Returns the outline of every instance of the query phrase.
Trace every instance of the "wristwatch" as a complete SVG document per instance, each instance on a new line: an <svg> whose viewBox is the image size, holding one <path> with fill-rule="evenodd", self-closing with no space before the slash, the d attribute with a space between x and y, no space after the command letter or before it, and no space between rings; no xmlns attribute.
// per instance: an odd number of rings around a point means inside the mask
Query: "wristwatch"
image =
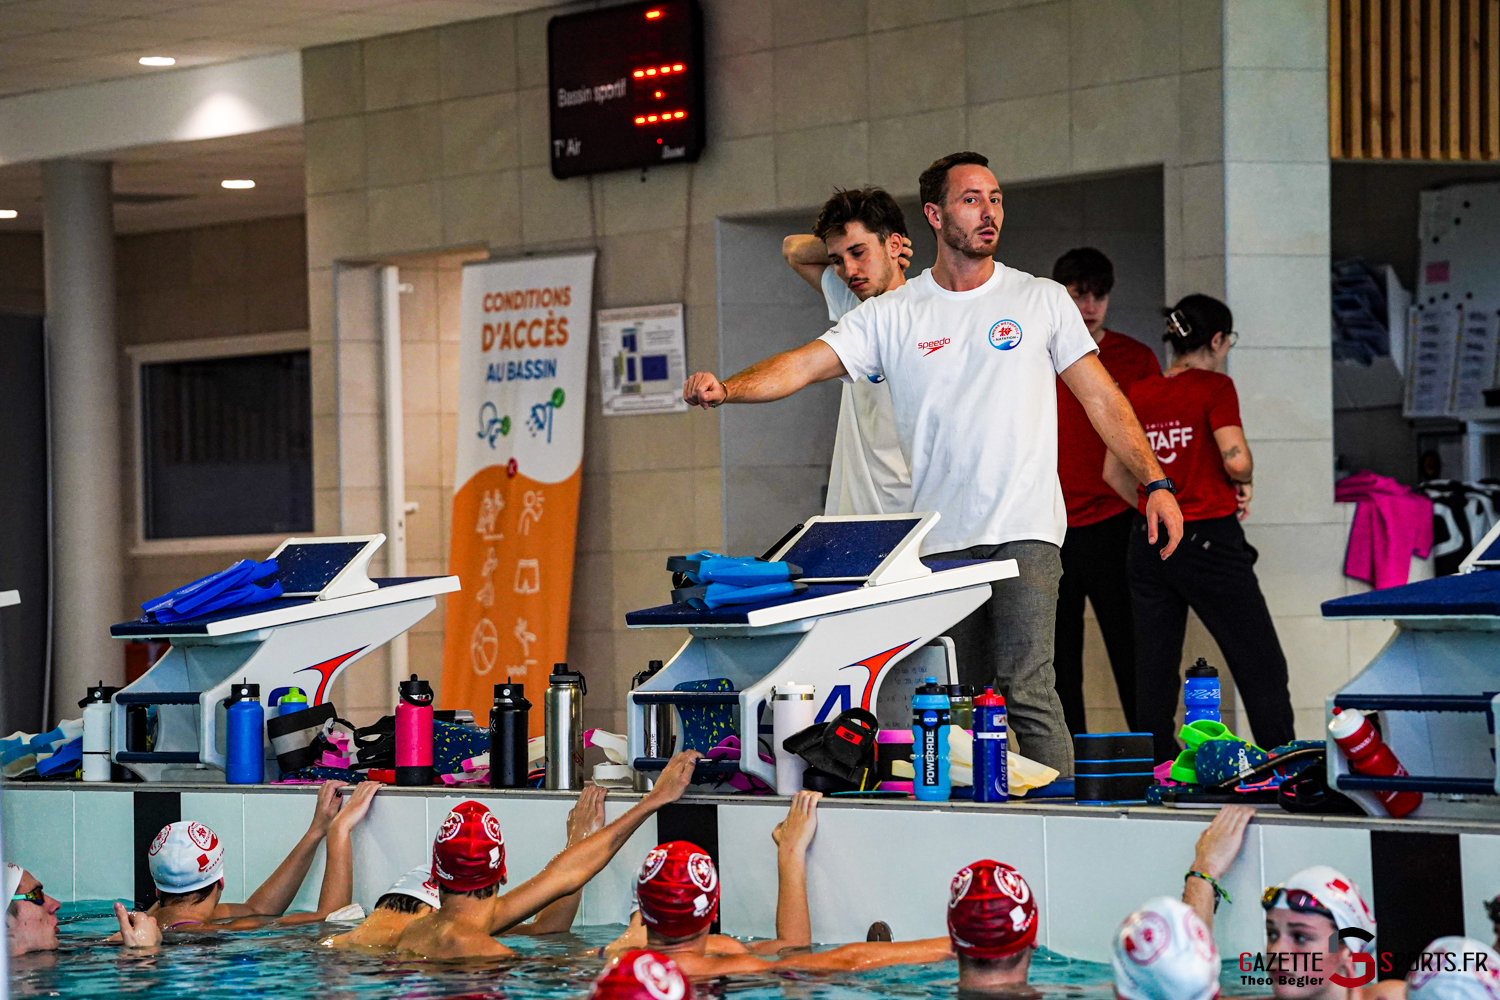
<svg viewBox="0 0 1500 1000"><path fill-rule="evenodd" d="M1158 490L1164 489L1176 496L1177 489L1171 478L1164 478L1149 483L1145 485L1145 491L1147 496Z"/></svg>

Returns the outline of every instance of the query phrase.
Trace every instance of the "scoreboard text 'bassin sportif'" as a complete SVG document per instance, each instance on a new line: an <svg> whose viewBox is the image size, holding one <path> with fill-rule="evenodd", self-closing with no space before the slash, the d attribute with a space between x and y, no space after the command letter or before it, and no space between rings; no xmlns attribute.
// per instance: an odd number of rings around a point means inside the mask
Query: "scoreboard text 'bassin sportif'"
<svg viewBox="0 0 1500 1000"><path fill-rule="evenodd" d="M637 3L552 18L548 30L549 63L550 155L552 174L559 179L615 170L696 161L704 145L703 54L702 14L695 0L664 0L654 3Z"/></svg>

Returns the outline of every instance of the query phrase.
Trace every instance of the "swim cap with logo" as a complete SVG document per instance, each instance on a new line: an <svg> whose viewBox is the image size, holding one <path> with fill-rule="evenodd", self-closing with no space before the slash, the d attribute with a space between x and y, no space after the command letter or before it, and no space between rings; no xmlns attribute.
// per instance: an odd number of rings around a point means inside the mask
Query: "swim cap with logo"
<svg viewBox="0 0 1500 1000"><path fill-rule="evenodd" d="M435 909L440 908L440 899L438 893L438 887L432 878L430 865L422 865L414 868L401 876L387 891L384 895L395 894L409 896Z"/></svg>
<svg viewBox="0 0 1500 1000"><path fill-rule="evenodd" d="M719 900L719 881L714 863L706 851L689 842L675 841L658 846L648 853L638 874L636 891L644 924L667 938L689 937L707 929L716 917Z"/></svg>
<svg viewBox="0 0 1500 1000"><path fill-rule="evenodd" d="M485 888L505 880L506 874L504 842L498 820L484 805L472 800L461 803L449 812L441 824L433 844L432 879L441 889L456 892L465 892Z"/></svg>
<svg viewBox="0 0 1500 1000"><path fill-rule="evenodd" d="M1026 880L1011 866L991 860L980 860L959 871L951 883L947 922L950 938L957 954L976 959L994 959L1013 954L1034 943L1039 922L1035 896Z"/></svg>
<svg viewBox="0 0 1500 1000"><path fill-rule="evenodd" d="M1500 1000L1500 952L1472 938L1449 936L1437 939L1428 945L1414 963L1406 979L1408 1000ZM1482 958L1484 968L1477 968Z"/></svg>
<svg viewBox="0 0 1500 1000"><path fill-rule="evenodd" d="M1336 928L1358 928L1372 935L1376 934L1376 921L1357 885L1350 879L1335 869L1324 864L1300 870L1276 888L1290 891L1301 890L1313 896L1331 915ZM1353 952L1373 953L1375 948L1374 940L1367 942L1351 936L1342 941ZM1283 891L1271 908L1288 908L1287 896Z"/></svg>
<svg viewBox="0 0 1500 1000"><path fill-rule="evenodd" d="M1112 959L1116 993L1127 1000L1212 1000L1219 992L1220 959L1212 935L1196 912L1181 901L1164 896L1152 899L1125 919L1115 937Z"/></svg>
<svg viewBox="0 0 1500 1000"><path fill-rule="evenodd" d="M148 867L155 886L161 893L184 894L212 885L222 877L224 846L215 833L204 824L194 821L178 821L163 827L149 847Z"/></svg>
<svg viewBox="0 0 1500 1000"><path fill-rule="evenodd" d="M688 984L675 962L667 956L648 950L632 950L624 954L597 979L590 994L590 1000L691 1000L692 993Z"/></svg>

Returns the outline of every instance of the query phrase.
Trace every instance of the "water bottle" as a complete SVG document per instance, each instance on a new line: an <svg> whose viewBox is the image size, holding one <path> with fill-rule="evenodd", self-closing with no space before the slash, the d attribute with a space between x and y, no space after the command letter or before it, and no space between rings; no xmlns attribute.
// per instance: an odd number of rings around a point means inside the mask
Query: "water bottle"
<svg viewBox="0 0 1500 1000"><path fill-rule="evenodd" d="M227 701L226 724L226 781L231 784L259 784L264 782L264 710L259 700L260 694L258 683L243 683L232 685Z"/></svg>
<svg viewBox="0 0 1500 1000"><path fill-rule="evenodd" d="M120 688L103 685L102 679L98 685L89 688L87 696L78 703L83 710L82 761L82 780L86 782L107 782L111 780L111 743L113 707L110 699Z"/></svg>
<svg viewBox="0 0 1500 1000"><path fill-rule="evenodd" d="M276 703L277 717L283 717L305 709L309 707L306 695L299 687L293 686L284 693Z"/></svg>
<svg viewBox="0 0 1500 1000"><path fill-rule="evenodd" d="M773 744L776 772L776 794L791 796L803 789L803 778L808 764L802 757L785 749L783 741L814 724L817 711L815 686L790 683L776 685L772 700L773 722Z"/></svg>
<svg viewBox="0 0 1500 1000"><path fill-rule="evenodd" d="M644 756L650 758L670 758L675 747L672 705L666 704L650 704L642 706L632 706L632 711L641 711L643 718ZM634 674L631 684L632 690L638 688L655 676L663 668L663 660L649 660L646 670ZM633 771L633 789L642 792L647 791L654 786L653 772Z"/></svg>
<svg viewBox="0 0 1500 1000"><path fill-rule="evenodd" d="M489 785L498 788L523 788L527 786L528 770L527 752L530 702L525 699L523 684L494 684L489 733Z"/></svg>
<svg viewBox="0 0 1500 1000"><path fill-rule="evenodd" d="M581 673L568 670L568 663L556 663L549 678L549 686L544 696L544 743L546 755L545 788L551 790L576 790L581 788L583 753L582 704L586 691L586 683Z"/></svg>
<svg viewBox="0 0 1500 1000"><path fill-rule="evenodd" d="M952 727L972 731L974 727L974 696L972 686L963 684L949 684L947 688L950 701L950 723Z"/></svg>
<svg viewBox="0 0 1500 1000"><path fill-rule="evenodd" d="M1007 713L1004 697L987 687L982 694L974 698L973 790L974 802L1008 802Z"/></svg>
<svg viewBox="0 0 1500 1000"><path fill-rule="evenodd" d="M1221 694L1218 670L1209 664L1201 656L1186 672L1184 699L1185 705L1184 726L1203 720L1222 722L1220 710Z"/></svg>
<svg viewBox="0 0 1500 1000"><path fill-rule="evenodd" d="M399 683L399 700L395 713L395 777L397 786L427 786L433 783L433 693L428 682L412 673L410 680Z"/></svg>
<svg viewBox="0 0 1500 1000"><path fill-rule="evenodd" d="M1328 728L1331 735L1347 759L1351 770L1359 774L1383 777L1406 776L1407 772L1380 734L1362 713L1334 708ZM1391 818L1400 818L1414 811L1423 802L1423 793L1382 790L1372 793L1382 802Z"/></svg>
<svg viewBox="0 0 1500 1000"><path fill-rule="evenodd" d="M912 701L913 723L913 736L914 794L917 799L927 801L948 801L951 791L948 756L949 748L950 700L945 687L938 685L935 677L927 677L924 684L916 688Z"/></svg>

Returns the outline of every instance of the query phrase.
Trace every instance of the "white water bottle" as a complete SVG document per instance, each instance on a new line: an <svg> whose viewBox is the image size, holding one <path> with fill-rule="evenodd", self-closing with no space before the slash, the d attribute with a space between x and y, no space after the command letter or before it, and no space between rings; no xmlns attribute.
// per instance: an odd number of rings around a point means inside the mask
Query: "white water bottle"
<svg viewBox="0 0 1500 1000"><path fill-rule="evenodd" d="M78 703L83 710L82 761L82 779L86 782L107 782L111 780L111 764L112 696L119 688L104 686L101 680L99 685L90 687L87 696Z"/></svg>
<svg viewBox="0 0 1500 1000"><path fill-rule="evenodd" d="M801 757L783 748L783 741L814 724L816 715L815 686L790 683L779 685L774 689L772 698L774 755L776 763L776 794L790 796L802 790L806 763Z"/></svg>

